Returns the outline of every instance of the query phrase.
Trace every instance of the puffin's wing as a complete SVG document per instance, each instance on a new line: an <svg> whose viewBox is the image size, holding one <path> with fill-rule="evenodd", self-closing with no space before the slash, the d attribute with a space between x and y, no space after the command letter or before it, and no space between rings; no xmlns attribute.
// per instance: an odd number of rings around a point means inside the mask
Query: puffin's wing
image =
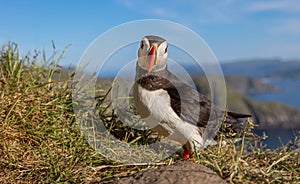
<svg viewBox="0 0 300 184"><path fill-rule="evenodd" d="M164 81L163 89L167 91L170 97L171 105L172 108L179 117L186 122L193 124L199 127L205 127L207 124L210 116L212 105L211 101L205 96L201 94L190 86L179 80L170 73L168 79ZM220 112L214 108L212 110L220 116L222 116Z"/></svg>

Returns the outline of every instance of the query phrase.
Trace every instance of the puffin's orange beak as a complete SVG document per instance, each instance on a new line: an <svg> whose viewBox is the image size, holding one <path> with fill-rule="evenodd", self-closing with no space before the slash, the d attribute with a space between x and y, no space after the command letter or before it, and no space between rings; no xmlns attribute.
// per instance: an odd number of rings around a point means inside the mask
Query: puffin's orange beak
<svg viewBox="0 0 300 184"><path fill-rule="evenodd" d="M152 70L152 68L154 64L155 62L156 64L157 56L157 45L155 44L153 44L151 48L149 53L148 54L148 74L150 74Z"/></svg>

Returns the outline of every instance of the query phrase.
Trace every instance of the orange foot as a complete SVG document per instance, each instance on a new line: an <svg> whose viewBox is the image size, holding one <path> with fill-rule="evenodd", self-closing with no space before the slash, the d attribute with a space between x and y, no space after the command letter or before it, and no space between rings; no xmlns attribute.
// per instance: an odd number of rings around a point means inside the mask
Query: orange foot
<svg viewBox="0 0 300 184"><path fill-rule="evenodd" d="M189 153L186 149L184 152L184 158L183 156L184 160L190 159L188 158L193 158L194 157L194 153Z"/></svg>

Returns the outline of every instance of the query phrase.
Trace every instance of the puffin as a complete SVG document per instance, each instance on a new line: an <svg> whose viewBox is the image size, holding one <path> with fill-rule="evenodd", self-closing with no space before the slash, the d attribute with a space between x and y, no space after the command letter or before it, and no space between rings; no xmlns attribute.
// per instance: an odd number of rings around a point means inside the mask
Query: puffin
<svg viewBox="0 0 300 184"><path fill-rule="evenodd" d="M136 109L140 116L152 130L156 131L161 135L181 144L184 151L183 157L185 160L194 156L194 151L201 150L208 146L217 144L217 135L221 130L221 124L231 125L224 127L229 127L231 132L236 135L244 129L241 119L251 117L251 115L221 110L214 105L209 98L181 80L168 70L167 66L168 56L168 44L166 40L158 36L151 35L144 36L140 42L138 50L138 57L136 65L136 69L135 82L133 86L133 96Z"/></svg>

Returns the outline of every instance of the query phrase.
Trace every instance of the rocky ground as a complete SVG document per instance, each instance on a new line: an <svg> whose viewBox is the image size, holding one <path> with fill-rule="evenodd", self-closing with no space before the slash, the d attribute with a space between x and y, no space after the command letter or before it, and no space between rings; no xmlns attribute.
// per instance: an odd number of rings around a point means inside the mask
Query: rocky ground
<svg viewBox="0 0 300 184"><path fill-rule="evenodd" d="M196 184L203 183L207 184L214 183L226 183L226 181L224 180L212 170L202 165L194 163L187 161L183 161L185 162L180 162L172 165L164 166L155 169L151 169L138 174L134 176L122 178L114 181L114 183L121 184L150 184L154 183L159 184Z"/></svg>

